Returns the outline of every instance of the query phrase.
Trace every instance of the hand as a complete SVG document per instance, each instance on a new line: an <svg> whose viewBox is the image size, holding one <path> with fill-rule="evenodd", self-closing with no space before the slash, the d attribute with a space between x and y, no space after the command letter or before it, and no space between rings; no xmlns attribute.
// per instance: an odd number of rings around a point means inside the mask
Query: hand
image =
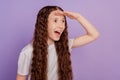
<svg viewBox="0 0 120 80"><path fill-rule="evenodd" d="M76 19L77 20L79 18L80 14L78 13L71 12L67 11L63 11L63 12L59 10L57 12L58 15L63 15L69 17L71 19Z"/></svg>
<svg viewBox="0 0 120 80"><path fill-rule="evenodd" d="M79 13L70 12L68 11L64 11L63 14L68 17L72 19L76 19L79 18L80 14L79 16Z"/></svg>

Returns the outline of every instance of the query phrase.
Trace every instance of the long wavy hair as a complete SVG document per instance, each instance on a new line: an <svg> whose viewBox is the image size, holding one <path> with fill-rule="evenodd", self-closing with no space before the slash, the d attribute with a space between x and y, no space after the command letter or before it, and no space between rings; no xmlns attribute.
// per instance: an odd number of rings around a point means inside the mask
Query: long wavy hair
<svg viewBox="0 0 120 80"><path fill-rule="evenodd" d="M34 34L33 41L33 55L31 67L31 80L48 80L47 76L48 62L47 60L48 56L47 58L48 52L48 46L47 42L48 38L48 33L47 29L48 25L47 26L48 20L49 15L52 11L59 10L63 11L63 9L57 6L46 6L42 8L39 12L37 16L37 20L36 21ZM67 27L66 16L65 19L65 28L59 40L57 41L55 41L55 46L57 54L58 60L57 59L58 63L58 80L73 80L73 75L72 71L70 55L68 43L68 36Z"/></svg>

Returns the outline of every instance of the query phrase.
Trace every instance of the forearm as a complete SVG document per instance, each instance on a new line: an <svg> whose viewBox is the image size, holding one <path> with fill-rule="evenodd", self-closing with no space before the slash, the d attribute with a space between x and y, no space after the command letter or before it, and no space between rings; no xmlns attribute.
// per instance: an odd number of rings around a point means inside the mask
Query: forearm
<svg viewBox="0 0 120 80"><path fill-rule="evenodd" d="M26 80L26 76L18 75L16 76L16 80Z"/></svg>
<svg viewBox="0 0 120 80"><path fill-rule="evenodd" d="M97 38L99 35L99 33L91 23L85 18L81 15L79 13L79 15L76 20L82 25L85 30L86 30L87 34L88 35L94 38Z"/></svg>

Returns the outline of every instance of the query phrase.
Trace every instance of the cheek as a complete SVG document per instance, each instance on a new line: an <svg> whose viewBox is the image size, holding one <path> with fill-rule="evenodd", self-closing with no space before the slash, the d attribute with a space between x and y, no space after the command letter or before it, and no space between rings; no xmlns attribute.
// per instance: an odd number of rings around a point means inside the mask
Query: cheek
<svg viewBox="0 0 120 80"><path fill-rule="evenodd" d="M63 29L65 29L66 25L65 27L65 23L63 26Z"/></svg>
<svg viewBox="0 0 120 80"><path fill-rule="evenodd" d="M48 34L49 34L53 33L53 28L54 27L50 26L48 28Z"/></svg>

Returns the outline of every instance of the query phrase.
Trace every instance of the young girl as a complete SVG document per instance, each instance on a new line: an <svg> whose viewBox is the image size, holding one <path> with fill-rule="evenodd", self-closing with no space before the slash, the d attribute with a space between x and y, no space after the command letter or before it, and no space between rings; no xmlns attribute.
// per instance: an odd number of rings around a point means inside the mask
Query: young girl
<svg viewBox="0 0 120 80"><path fill-rule="evenodd" d="M27 74L28 76L28 80L73 80L73 76L71 64L70 54L71 48L78 47L84 45L93 41L97 38L98 38L99 34L98 32L90 22L86 20L83 16L78 13L71 12L65 11L59 7L57 6L44 6L39 12L37 16L37 18L35 26L34 38L33 41L23 48L20 54L18 62L18 70L16 80L26 80ZM67 25L66 18L65 16L69 17L69 18L77 20L83 27L86 31L86 34L82 36L77 37L73 39L68 39Z"/></svg>

